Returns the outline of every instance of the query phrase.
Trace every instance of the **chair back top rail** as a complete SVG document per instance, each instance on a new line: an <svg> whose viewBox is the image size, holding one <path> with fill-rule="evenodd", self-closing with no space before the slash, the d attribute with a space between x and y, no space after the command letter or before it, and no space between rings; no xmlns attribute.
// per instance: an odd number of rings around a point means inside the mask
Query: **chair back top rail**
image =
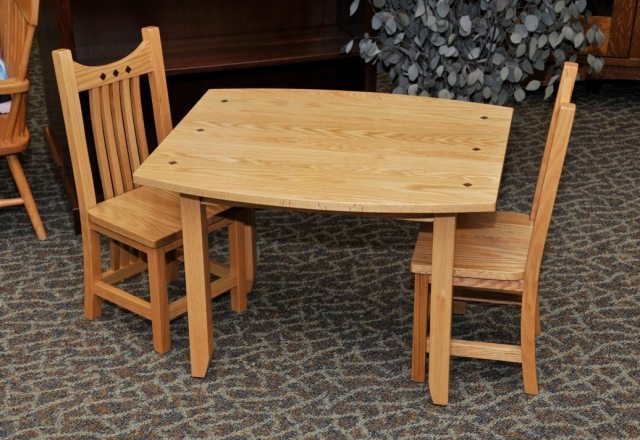
<svg viewBox="0 0 640 440"><path fill-rule="evenodd" d="M80 92L88 91L91 123L98 166L105 200L134 189L132 173L149 155L142 108L140 76L148 75L157 138L159 142L167 136L172 127L159 31L156 27L142 28L142 42L134 51L120 60L101 66L87 66L74 62L70 51L66 49L56 50L52 53L74 172L81 213L96 205L96 198L80 99Z"/></svg>

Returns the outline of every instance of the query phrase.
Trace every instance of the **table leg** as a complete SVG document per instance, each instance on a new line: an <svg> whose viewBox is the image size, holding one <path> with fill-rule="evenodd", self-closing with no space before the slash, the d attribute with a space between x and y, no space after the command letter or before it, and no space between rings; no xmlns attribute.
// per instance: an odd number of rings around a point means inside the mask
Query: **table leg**
<svg viewBox="0 0 640 440"><path fill-rule="evenodd" d="M185 271L190 352L192 377L205 377L213 351L213 328L210 295L210 285L208 261L208 239L205 207L197 196L181 195L181 209Z"/></svg>
<svg viewBox="0 0 640 440"><path fill-rule="evenodd" d="M456 221L456 216L447 214L434 216L433 235L431 307L430 320L429 369L428 374L429 388L433 404L448 405L450 365L450 347L452 316L452 297L453 263Z"/></svg>

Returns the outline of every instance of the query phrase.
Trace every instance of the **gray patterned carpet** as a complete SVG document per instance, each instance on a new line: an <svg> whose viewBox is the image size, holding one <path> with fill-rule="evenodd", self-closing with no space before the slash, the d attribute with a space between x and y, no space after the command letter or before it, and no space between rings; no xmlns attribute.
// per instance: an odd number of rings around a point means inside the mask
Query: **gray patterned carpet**
<svg viewBox="0 0 640 440"><path fill-rule="evenodd" d="M75 234L61 185L53 173L49 153L40 134L45 121L37 59L32 64L31 118L32 147L21 156L50 237L39 243L22 208L0 209L0 437L5 438L436 438L640 438L640 250L640 83L605 83L598 92L578 84L575 95L578 112L547 247L540 287L543 334L538 340L539 396L524 395L519 365L495 362L453 359L450 406L442 408L431 405L426 385L410 381L412 279L408 267L417 225L387 220L261 211L257 217L259 275L246 314L230 313L228 296L214 302L216 354L205 380L190 378L186 317L175 321L172 328L173 350L163 357L153 352L149 322L108 304L101 319L91 322L82 318L81 242ZM523 119L513 127L500 204L503 209L528 210L552 106L535 94L519 111ZM514 307L470 306L466 315L454 319L454 335L502 341L517 341L518 311ZM14 192L4 160L0 165L0 197Z"/></svg>

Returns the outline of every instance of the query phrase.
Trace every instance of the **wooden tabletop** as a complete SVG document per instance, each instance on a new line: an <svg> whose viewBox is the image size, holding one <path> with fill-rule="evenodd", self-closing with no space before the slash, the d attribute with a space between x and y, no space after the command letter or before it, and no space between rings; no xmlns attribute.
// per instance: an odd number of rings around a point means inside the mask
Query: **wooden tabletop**
<svg viewBox="0 0 640 440"><path fill-rule="evenodd" d="M377 93L280 89L218 89L208 91L190 112L133 175L136 183L207 198L229 204L343 212L424 214L493 211L495 207L512 116L511 108L457 101Z"/></svg>

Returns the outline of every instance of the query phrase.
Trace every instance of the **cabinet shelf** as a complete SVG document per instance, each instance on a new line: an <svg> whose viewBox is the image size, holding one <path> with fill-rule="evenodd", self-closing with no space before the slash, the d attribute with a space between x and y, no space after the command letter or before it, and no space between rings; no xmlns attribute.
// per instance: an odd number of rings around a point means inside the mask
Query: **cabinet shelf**
<svg viewBox="0 0 640 440"><path fill-rule="evenodd" d="M276 31L257 32L178 39L163 39L163 50L167 75L174 75L265 67L304 62L329 60L353 56L341 54L340 50L353 36L341 26L336 24L299 29L288 29ZM135 43L126 43L103 45L86 45L76 42L76 51L78 60L86 64L102 64L121 57L132 50Z"/></svg>

